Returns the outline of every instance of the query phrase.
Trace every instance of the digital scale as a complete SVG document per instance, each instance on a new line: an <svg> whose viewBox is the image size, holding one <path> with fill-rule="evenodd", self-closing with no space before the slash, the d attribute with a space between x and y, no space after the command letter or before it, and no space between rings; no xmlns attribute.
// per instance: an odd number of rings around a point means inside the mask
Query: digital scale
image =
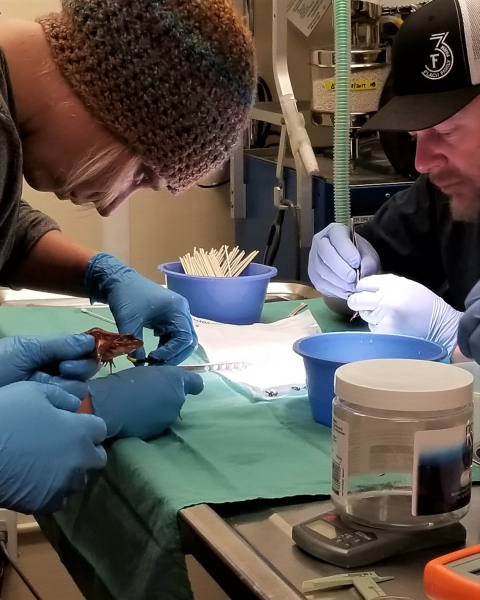
<svg viewBox="0 0 480 600"><path fill-rule="evenodd" d="M308 553L328 563L348 569L368 565L391 556L443 545L464 543L466 538L466 531L463 525L459 523L433 529L411 532L393 531L371 528L355 524L346 524L335 511L331 511L303 522L294 526L292 532L292 538L298 546ZM474 597L480 599L480 579L477 575L479 595ZM456 598L468 598L473 600L474 596L460 596ZM478 566L480 575L480 555Z"/></svg>

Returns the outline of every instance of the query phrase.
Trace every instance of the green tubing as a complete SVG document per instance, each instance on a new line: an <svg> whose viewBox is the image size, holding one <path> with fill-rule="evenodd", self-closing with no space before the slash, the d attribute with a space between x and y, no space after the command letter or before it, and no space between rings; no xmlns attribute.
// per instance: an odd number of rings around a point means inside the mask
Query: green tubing
<svg viewBox="0 0 480 600"><path fill-rule="evenodd" d="M334 0L335 55L335 75L336 85L335 89L336 97L334 132L334 207L335 221L339 223L348 224L351 215L350 208L350 184L349 179L350 171L350 83L351 39L351 0Z"/></svg>

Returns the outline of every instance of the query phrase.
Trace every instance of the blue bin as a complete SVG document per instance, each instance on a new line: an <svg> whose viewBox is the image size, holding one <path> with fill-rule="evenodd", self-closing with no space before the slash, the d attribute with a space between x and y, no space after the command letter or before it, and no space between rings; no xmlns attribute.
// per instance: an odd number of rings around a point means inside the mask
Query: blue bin
<svg viewBox="0 0 480 600"><path fill-rule="evenodd" d="M294 351L303 358L306 373L308 394L313 419L320 423L331 427L332 421L332 404L334 396L334 376L336 369L345 364L356 361L384 358L398 358L440 361L446 358L447 352L442 346L434 342L415 337L391 334L377 334L369 332L333 332L315 335L298 340L293 347Z"/></svg>
<svg viewBox="0 0 480 600"><path fill-rule="evenodd" d="M204 277L185 274L181 262L171 262L160 265L158 269L166 275L166 284L169 289L183 296L188 300L191 312L194 316L229 324L244 325L255 323L259 321L264 303L269 280L277 274L277 268L251 262L239 277Z"/></svg>

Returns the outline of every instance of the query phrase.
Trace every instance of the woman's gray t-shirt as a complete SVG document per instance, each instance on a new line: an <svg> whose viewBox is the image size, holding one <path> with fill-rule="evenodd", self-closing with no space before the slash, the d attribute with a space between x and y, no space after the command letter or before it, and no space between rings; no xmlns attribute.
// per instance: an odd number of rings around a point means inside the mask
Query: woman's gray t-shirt
<svg viewBox="0 0 480 600"><path fill-rule="evenodd" d="M21 142L17 124L15 104L6 60L3 52L0 48L0 285L9 285L9 281L29 252L42 236L52 230L59 230L57 223L52 219L41 212L30 207L21 197L23 180L22 153Z"/></svg>

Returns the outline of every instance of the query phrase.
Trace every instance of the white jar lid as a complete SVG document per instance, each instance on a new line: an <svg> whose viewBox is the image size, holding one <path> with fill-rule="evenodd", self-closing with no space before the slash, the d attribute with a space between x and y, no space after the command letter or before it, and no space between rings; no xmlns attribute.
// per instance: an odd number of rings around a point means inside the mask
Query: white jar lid
<svg viewBox="0 0 480 600"><path fill-rule="evenodd" d="M338 368L335 374L335 392L338 397L352 404L377 409L411 412L449 410L464 407L473 401L473 376L466 371L449 364L413 359L376 359L349 363Z"/></svg>

